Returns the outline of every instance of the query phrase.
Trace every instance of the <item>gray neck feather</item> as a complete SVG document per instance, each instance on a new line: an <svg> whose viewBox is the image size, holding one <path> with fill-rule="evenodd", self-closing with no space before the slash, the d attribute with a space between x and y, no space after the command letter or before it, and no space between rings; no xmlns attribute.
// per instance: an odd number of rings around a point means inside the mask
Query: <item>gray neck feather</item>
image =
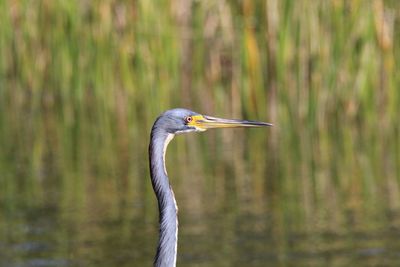
<svg viewBox="0 0 400 267"><path fill-rule="evenodd" d="M150 171L153 188L158 200L159 212L159 221L160 227L158 247L154 262L154 266L159 267L172 267L176 266L177 240L178 223L177 216L177 208L173 192L168 179L165 166L165 151L169 141L172 139L173 135L168 133L162 129L157 128L154 124L151 134L151 141L149 147Z"/></svg>

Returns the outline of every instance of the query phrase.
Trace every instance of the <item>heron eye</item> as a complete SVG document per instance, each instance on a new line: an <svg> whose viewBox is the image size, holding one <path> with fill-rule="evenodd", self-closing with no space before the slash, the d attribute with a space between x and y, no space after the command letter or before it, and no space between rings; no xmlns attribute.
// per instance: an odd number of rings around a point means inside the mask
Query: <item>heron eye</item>
<svg viewBox="0 0 400 267"><path fill-rule="evenodd" d="M186 117L184 118L186 119L184 119L186 123L189 123L193 121L193 118L190 116Z"/></svg>

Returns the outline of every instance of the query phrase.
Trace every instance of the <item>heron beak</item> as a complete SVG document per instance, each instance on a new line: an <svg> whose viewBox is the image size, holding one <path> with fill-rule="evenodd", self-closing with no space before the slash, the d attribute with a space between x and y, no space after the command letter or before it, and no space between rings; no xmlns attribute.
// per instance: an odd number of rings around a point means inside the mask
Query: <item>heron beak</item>
<svg viewBox="0 0 400 267"><path fill-rule="evenodd" d="M263 127L272 126L272 124L263 122L232 119L225 119L202 115L196 115L198 116L193 116L193 125L200 129L205 130L215 128L233 128L254 127Z"/></svg>

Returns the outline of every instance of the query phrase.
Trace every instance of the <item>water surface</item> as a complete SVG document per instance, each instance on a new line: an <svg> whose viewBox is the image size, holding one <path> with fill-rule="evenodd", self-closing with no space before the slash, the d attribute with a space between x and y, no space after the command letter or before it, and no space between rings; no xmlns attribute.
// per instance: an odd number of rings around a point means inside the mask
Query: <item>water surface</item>
<svg viewBox="0 0 400 267"><path fill-rule="evenodd" d="M389 205L388 195L381 194L376 200L360 195L352 196L332 184L321 195L300 171L296 177L287 175L267 149L253 148L258 157L251 154L245 140L217 148L203 161L196 160L196 150L189 145L197 138L202 142L215 138L214 133L209 136L193 136L174 141L167 159L168 169L178 202L180 225L178 255L178 266L391 266L397 266L400 261L400 213ZM15 267L44 266L151 266L156 246L158 229L158 216L156 202L148 176L146 152L144 148L141 171L128 173L126 177L107 173L94 173L88 175L83 172L61 174L54 170L51 162L40 176L15 177L15 173L9 173L4 177L18 181L32 181L26 185L15 183L14 195L4 196L1 204L0 239L0 266ZM175 156L186 149L188 157ZM254 138L254 131L246 137Z"/></svg>

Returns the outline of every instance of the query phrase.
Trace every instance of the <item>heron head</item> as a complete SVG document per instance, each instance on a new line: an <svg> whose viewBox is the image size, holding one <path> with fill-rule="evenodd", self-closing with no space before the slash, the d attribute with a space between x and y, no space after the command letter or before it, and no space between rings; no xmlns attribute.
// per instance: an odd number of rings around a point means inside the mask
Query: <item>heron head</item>
<svg viewBox="0 0 400 267"><path fill-rule="evenodd" d="M175 109L172 109L165 112L159 117L156 123L157 126L162 128L169 133L173 134L177 134L191 132L198 132L205 131L212 128L228 128L251 127L261 127L272 126L272 124L263 122L242 120L232 119L226 119L218 118L200 114L186 109L179 108Z"/></svg>

